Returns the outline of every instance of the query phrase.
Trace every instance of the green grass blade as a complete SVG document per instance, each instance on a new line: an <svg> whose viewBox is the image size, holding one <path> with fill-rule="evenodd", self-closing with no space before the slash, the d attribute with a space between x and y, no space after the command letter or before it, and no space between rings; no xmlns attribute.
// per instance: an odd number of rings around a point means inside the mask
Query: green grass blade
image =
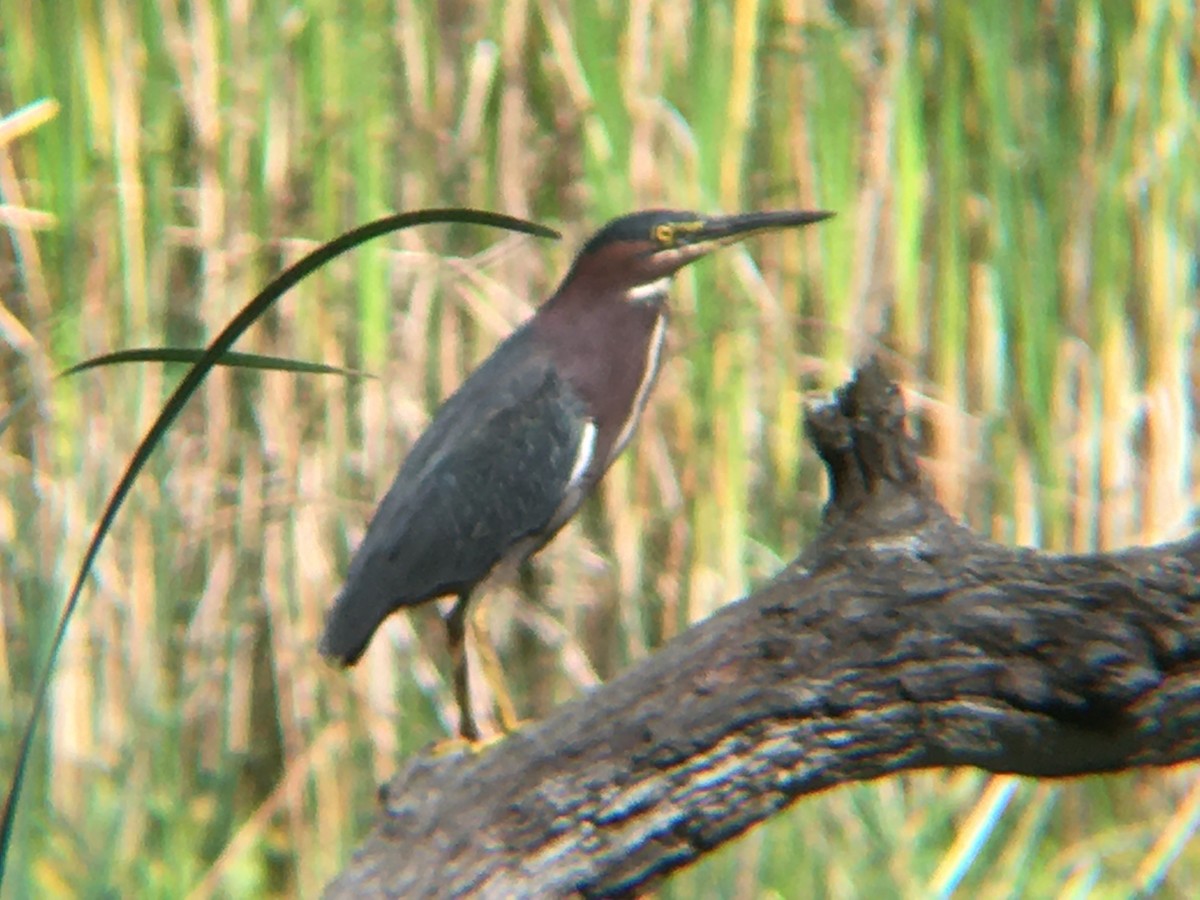
<svg viewBox="0 0 1200 900"><path fill-rule="evenodd" d="M196 364L203 358L205 350L197 348L159 347L144 347L121 350L96 356L71 366L58 373L54 378L59 379L101 367L134 362L150 362ZM219 366L266 371L281 371L305 374L335 374L350 378L374 378L374 376L359 370L268 355L229 352L214 363ZM32 399L32 395L27 395L17 400L0 419L0 437L4 434L15 417Z"/></svg>
<svg viewBox="0 0 1200 900"><path fill-rule="evenodd" d="M203 360L207 350L198 348L156 347L146 347L121 350L96 356L73 365L59 373L57 377L63 377L106 366L132 362L186 363L195 364ZM335 374L353 378L375 377L359 370L324 364L267 355L233 352L227 352L214 363L221 366L254 370L281 371L305 374Z"/></svg>

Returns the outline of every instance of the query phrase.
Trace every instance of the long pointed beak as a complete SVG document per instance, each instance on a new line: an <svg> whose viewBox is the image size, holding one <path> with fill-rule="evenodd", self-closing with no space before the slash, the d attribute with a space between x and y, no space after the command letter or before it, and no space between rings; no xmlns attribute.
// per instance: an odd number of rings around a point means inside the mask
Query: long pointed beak
<svg viewBox="0 0 1200 900"><path fill-rule="evenodd" d="M737 242L757 233L785 228L802 226L828 219L836 214L831 211L775 210L714 217L704 220L696 230L679 234L681 243L695 247L703 246L707 250Z"/></svg>

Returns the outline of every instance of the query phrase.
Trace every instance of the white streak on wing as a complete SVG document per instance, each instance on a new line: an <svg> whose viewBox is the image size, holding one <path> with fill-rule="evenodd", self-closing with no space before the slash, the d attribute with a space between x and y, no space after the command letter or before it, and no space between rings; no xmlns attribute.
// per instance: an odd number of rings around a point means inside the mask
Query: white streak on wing
<svg viewBox="0 0 1200 900"><path fill-rule="evenodd" d="M610 459L616 458L632 435L656 378L660 362L661 350L664 342L666 325L666 314L660 314L655 323L655 327L647 347L647 354L641 382L638 387L630 413L621 430L609 454Z"/></svg>
<svg viewBox="0 0 1200 900"><path fill-rule="evenodd" d="M563 497L552 518L548 530L551 533L557 530L570 516L580 504L583 494L580 486L585 473L593 461L597 434L597 428L593 420L586 420L581 433L579 448L563 493ZM513 557L523 559L535 550L541 544L524 542L513 551Z"/></svg>
<svg viewBox="0 0 1200 900"><path fill-rule="evenodd" d="M584 423L577 456L567 482L568 488L575 486L580 480L592 461L594 454L597 432L597 428L594 422L589 420Z"/></svg>
<svg viewBox="0 0 1200 900"><path fill-rule="evenodd" d="M627 291L625 299L629 302L641 302L657 298L666 294L670 283L670 277L666 276L649 283L634 286Z"/></svg>

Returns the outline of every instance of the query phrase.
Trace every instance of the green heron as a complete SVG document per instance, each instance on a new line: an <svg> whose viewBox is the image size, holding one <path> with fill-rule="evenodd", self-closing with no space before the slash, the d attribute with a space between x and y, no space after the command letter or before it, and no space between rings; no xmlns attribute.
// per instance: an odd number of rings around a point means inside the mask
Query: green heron
<svg viewBox="0 0 1200 900"><path fill-rule="evenodd" d="M382 621L396 610L446 596L458 597L446 619L462 737L474 741L479 735L469 701L464 618L471 593L497 566L522 562L546 544L574 514L631 437L655 380L665 331L667 290L672 274L715 249L763 231L818 222L833 213L785 210L719 217L674 211L645 211L614 219L584 245L556 292L448 397L412 448L371 521L325 624L320 651L341 665L355 664Z"/></svg>

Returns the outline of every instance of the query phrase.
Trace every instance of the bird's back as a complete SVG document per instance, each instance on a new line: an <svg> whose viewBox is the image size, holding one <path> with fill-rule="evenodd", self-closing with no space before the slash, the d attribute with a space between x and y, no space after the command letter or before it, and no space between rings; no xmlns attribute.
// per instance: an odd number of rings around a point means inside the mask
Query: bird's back
<svg viewBox="0 0 1200 900"><path fill-rule="evenodd" d="M345 585L328 616L321 652L347 665L357 661L380 622L393 610L450 594L469 592L508 554L533 552L558 529L565 499L577 505L579 497L569 497L586 421L579 398L559 376L533 329L527 325L515 332L448 398L412 449L372 519L350 565Z"/></svg>

